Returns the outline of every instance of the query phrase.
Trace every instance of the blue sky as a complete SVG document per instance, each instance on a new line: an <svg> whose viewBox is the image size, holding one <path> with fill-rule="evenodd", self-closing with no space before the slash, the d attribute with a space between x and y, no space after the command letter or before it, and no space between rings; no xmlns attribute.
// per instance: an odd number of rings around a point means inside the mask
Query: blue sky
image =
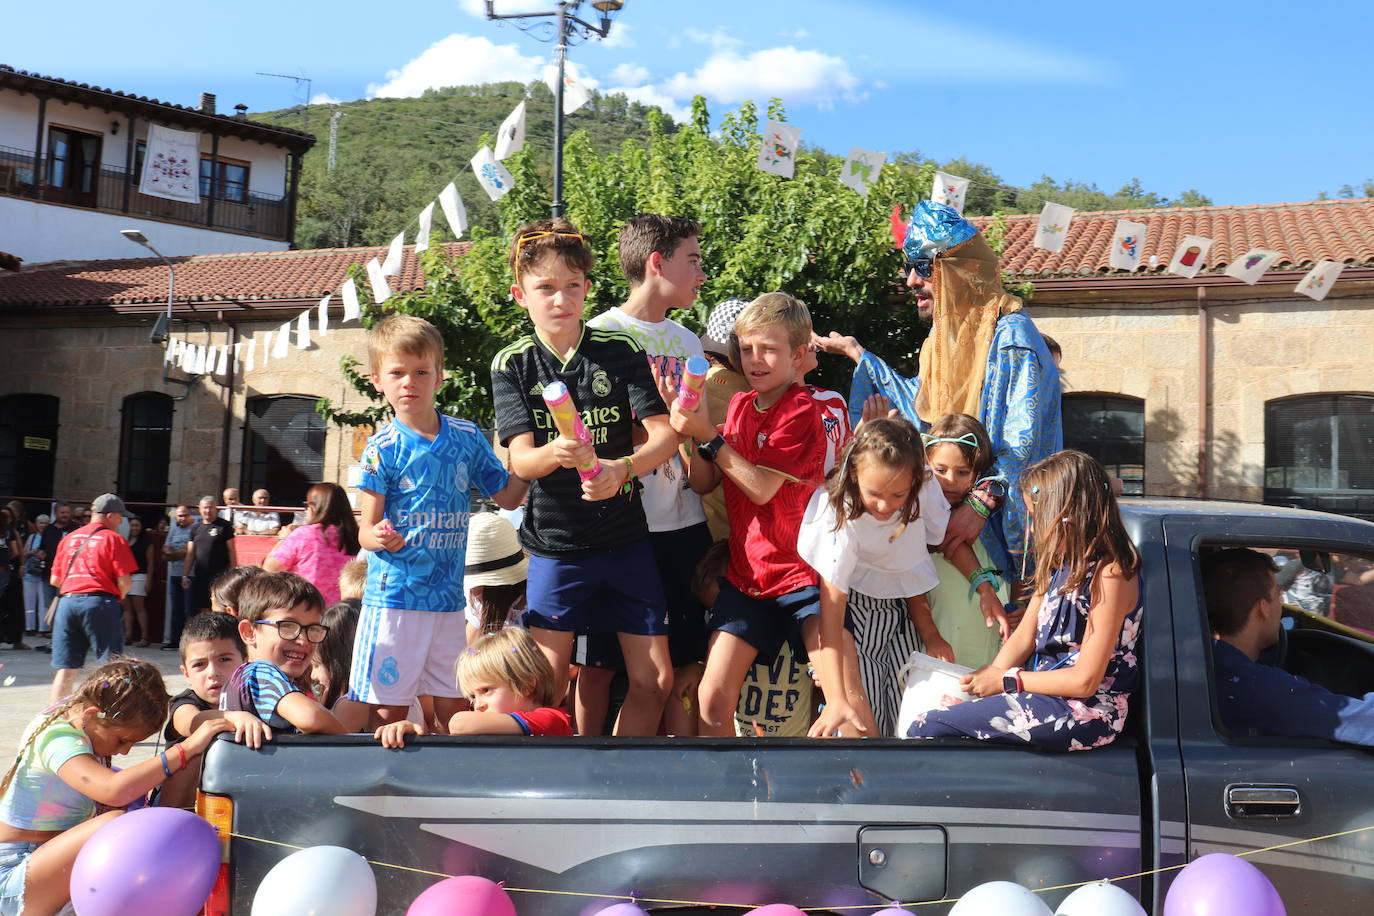
<svg viewBox="0 0 1374 916"><path fill-rule="evenodd" d="M1266 16L1262 5L1231 0L1114 4L1095 2L936 4L908 0L627 0L609 39L573 48L571 58L600 89L619 89L681 111L695 92L705 93L716 116L742 99L781 95L806 141L843 155L852 145L889 152L916 150L941 161L956 155L987 164L1012 184L1028 184L1044 174L1115 190L1133 177L1165 197L1193 187L1224 205L1303 200L1374 176L1374 127L1367 110L1368 14L1358 3L1316 0ZM80 0L64 5L60 19L40 5L20 4L8 11L1 64L192 105L201 91L216 92L222 112L241 101L256 112L305 100L292 81L256 76L256 71L310 76L317 100L417 94L427 86L536 77L553 48L514 27L480 17L481 0L408 0L404 3L240 1L234 4L157 5L161 16L111 15L109 4ZM553 7L551 0L497 0L498 11Z"/></svg>

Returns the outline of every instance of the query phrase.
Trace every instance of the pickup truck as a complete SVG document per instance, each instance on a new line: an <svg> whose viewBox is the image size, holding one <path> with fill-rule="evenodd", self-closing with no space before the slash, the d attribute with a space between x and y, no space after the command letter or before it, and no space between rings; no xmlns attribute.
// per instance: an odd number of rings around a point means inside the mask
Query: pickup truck
<svg viewBox="0 0 1374 916"><path fill-rule="evenodd" d="M521 914L588 914L631 894L649 911L736 912L775 901L819 909L908 903L919 913L948 913L948 901L989 880L1011 880L1035 889L1145 873L1118 883L1152 913L1161 915L1174 868L1208 852L1237 853L1374 825L1374 751L1323 741L1227 736L1212 703L1210 640L1197 561L1206 549L1233 545L1298 551L1309 566L1329 564L1331 554L1374 557L1374 524L1339 516L1249 504L1147 499L1123 501L1123 516L1142 557L1145 594L1142 693L1134 698L1126 732L1111 746L1084 752L1054 753L961 740L661 739L430 737L387 751L367 737L279 737L259 752L219 740L206 756L198 805L226 837L221 881L206 913L248 914L258 880L294 846L341 845L375 862L505 882ZM1278 889L1291 913L1349 915L1374 907L1373 830L1250 856ZM1271 662L1352 696L1374 690L1374 637L1291 607ZM381 913L399 913L437 877L375 864ZM1051 909L1070 891L1053 889L1043 896Z"/></svg>

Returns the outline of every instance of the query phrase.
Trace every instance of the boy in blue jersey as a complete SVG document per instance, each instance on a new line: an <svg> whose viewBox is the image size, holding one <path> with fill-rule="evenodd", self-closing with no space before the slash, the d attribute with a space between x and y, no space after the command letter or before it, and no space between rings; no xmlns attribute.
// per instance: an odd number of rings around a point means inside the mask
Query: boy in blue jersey
<svg viewBox="0 0 1374 916"><path fill-rule="evenodd" d="M371 552L350 674L350 699L372 706L369 728L404 718L416 696L434 696L437 720L445 723L462 707L452 672L465 643L463 575L472 486L503 508L514 509L524 498L528 482L507 472L473 422L438 414L434 394L443 377L444 345L438 330L421 318L392 314L369 330L368 345L372 381L394 411L395 420L369 439L362 460L359 540Z"/></svg>
<svg viewBox="0 0 1374 916"><path fill-rule="evenodd" d="M498 353L491 368L498 434L510 449L513 470L533 483L520 534L530 556L525 623L558 677L554 697L562 700L576 632L617 633L630 683L614 730L617 735L655 735L672 682L665 602L635 474L661 466L676 452L680 440L667 423L667 412L641 345L623 331L583 327L582 318L594 258L582 235L562 218L531 223L517 230L509 255L515 280L511 294L529 314L535 330ZM587 444L560 436L541 395L545 385L563 381L593 441ZM640 421L648 438L636 451L632 442L634 421ZM577 466L599 462L600 473L581 482Z"/></svg>

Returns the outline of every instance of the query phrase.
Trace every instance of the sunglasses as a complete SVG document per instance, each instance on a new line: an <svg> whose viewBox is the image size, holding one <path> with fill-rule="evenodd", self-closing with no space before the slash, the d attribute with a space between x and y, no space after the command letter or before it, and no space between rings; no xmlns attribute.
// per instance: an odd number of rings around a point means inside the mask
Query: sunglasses
<svg viewBox="0 0 1374 916"><path fill-rule="evenodd" d="M909 260L904 263L901 274L903 278L909 277L910 273L914 271L919 276L927 279L931 277L933 273L933 258L916 258L918 259Z"/></svg>
<svg viewBox="0 0 1374 916"><path fill-rule="evenodd" d="M574 239L581 243L586 243L582 234L558 231L541 231L526 234L518 238L516 244L516 255L514 272L516 285L520 285L521 250L529 243L544 238L553 237Z"/></svg>

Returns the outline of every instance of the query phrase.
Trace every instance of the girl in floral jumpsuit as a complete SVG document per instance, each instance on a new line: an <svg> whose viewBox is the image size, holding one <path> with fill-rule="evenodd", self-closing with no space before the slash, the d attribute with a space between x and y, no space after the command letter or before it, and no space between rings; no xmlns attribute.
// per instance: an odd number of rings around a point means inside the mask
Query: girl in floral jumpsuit
<svg viewBox="0 0 1374 916"><path fill-rule="evenodd" d="M980 699L951 703L918 716L908 730L908 737L928 738L957 736L1055 750L1083 750L1110 744L1124 727L1130 696L1140 682L1139 660L1135 653L1143 604L1139 559L1125 531L1107 476L1097 461L1080 452L1065 449L1031 466L1022 477L1022 494L1030 521L1035 556L1034 595L1024 619L991 663L962 678L963 689Z"/></svg>

